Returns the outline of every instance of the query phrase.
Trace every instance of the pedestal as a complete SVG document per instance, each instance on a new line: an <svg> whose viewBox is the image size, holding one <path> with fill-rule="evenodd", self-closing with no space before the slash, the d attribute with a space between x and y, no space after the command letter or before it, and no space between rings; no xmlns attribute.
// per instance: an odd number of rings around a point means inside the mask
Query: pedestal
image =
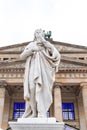
<svg viewBox="0 0 87 130"><path fill-rule="evenodd" d="M9 122L9 124L12 129L13 130L64 130L64 122L56 122L56 119L54 118L20 118L20 120L19 118L17 122Z"/></svg>

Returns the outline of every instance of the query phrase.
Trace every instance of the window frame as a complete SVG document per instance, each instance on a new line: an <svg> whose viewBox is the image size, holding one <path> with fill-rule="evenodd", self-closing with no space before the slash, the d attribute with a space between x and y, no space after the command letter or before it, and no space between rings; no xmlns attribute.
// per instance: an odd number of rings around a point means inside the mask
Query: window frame
<svg viewBox="0 0 87 130"><path fill-rule="evenodd" d="M75 119L75 109L74 111L75 107L74 109L74 103L72 102L63 102L62 105L62 116L64 111L64 113L68 113L67 114L68 119L65 119L63 115L63 120L68 121L74 121ZM67 110L63 110L63 104L66 104L67 106ZM71 114L72 112L73 118L71 120L69 115L71 111ZM72 110L70 110L69 106L71 103L73 107L72 106Z"/></svg>
<svg viewBox="0 0 87 130"><path fill-rule="evenodd" d="M23 112L25 112L25 102L14 102L13 105L13 120L16 120L21 117L21 112L25 113ZM18 104L19 106L18 110L16 109L15 108L15 104ZM20 104L24 104L24 109L22 111L21 109L23 108L19 107L22 105ZM15 117L15 113L18 112L19 115L16 119Z"/></svg>

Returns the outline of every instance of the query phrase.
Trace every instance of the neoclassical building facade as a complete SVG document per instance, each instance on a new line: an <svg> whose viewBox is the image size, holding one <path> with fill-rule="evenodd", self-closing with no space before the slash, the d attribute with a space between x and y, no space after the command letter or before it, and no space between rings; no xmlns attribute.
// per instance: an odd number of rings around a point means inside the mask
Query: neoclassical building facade
<svg viewBox="0 0 87 130"><path fill-rule="evenodd" d="M60 42L54 41L51 39L46 39L48 40L57 48L61 55L61 60L58 73L56 75L56 79L53 88L53 93L52 91L53 97L53 102L47 114L47 116L51 117L55 117L57 121L63 121L68 124L80 129L81 130L87 130L87 47L69 44ZM26 45L30 43L28 42L24 43L3 47L0 47L0 127L4 129L5 130L8 126L8 122L11 121L15 121L18 119L17 118L21 117L24 111L25 107L25 103L23 97L23 89L24 73L24 69L25 61L21 60L19 56L23 50Z"/></svg>

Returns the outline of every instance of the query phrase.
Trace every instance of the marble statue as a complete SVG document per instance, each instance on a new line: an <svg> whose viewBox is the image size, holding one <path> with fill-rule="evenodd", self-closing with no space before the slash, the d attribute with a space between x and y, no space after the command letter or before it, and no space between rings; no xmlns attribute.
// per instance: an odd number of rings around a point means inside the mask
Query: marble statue
<svg viewBox="0 0 87 130"><path fill-rule="evenodd" d="M58 70L58 68L60 60L60 55L58 51L50 42L46 41L44 37L44 33L42 29L37 29L34 34L34 41L30 43L25 47L24 51L20 54L21 59L26 59L25 69L24 82L24 98L26 102L26 106L25 111L22 117L24 118L37 117L46 117L46 113L49 109L51 104L52 104L52 90L53 84L55 80L55 74Z"/></svg>

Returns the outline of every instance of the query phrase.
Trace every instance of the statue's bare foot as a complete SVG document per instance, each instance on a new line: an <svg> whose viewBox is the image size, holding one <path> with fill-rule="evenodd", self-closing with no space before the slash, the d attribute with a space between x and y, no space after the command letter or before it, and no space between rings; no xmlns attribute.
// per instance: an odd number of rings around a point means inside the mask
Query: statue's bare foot
<svg viewBox="0 0 87 130"><path fill-rule="evenodd" d="M42 114L43 113L38 113L38 118L46 118L46 115Z"/></svg>
<svg viewBox="0 0 87 130"><path fill-rule="evenodd" d="M33 118L36 117L36 113L33 112L29 117L29 118Z"/></svg>
<svg viewBox="0 0 87 130"><path fill-rule="evenodd" d="M28 113L24 113L22 117L23 118L27 118L32 114Z"/></svg>

